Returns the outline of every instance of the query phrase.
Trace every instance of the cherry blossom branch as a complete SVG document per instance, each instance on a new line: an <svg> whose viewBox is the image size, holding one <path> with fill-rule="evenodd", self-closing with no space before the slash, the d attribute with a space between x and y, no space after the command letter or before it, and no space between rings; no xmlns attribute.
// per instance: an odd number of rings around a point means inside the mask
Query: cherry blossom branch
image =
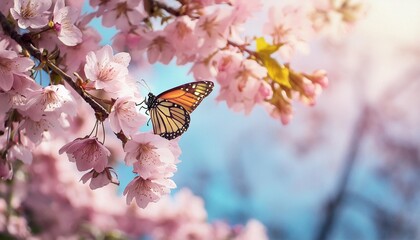
<svg viewBox="0 0 420 240"><path fill-rule="evenodd" d="M72 78L61 69L48 59L43 57L41 51L34 46L31 41L28 37L30 35L21 35L15 31L13 27L4 15L0 11L0 22L2 27L5 34L9 36L19 44L23 48L28 51L29 54L37 59L41 62L45 62L48 67L54 72L60 76L61 76L63 80L79 94L92 108L95 112L97 118L101 121L105 120L108 117L109 113L107 110L96 101L86 94L84 90L74 82Z"/></svg>
<svg viewBox="0 0 420 240"><path fill-rule="evenodd" d="M260 58L258 54L254 51L251 50L245 47L248 45L243 44L241 45L231 41L232 40L228 40L227 43L228 45L238 48L241 52L245 52L251 56L255 57L255 58L260 60Z"/></svg>
<svg viewBox="0 0 420 240"><path fill-rule="evenodd" d="M152 5L164 10L174 16L178 17L183 15L183 13L182 12L167 5L161 2L153 0L151 0L149 1L153 4ZM260 59L258 55L255 51L249 50L251 49L246 48L247 45L241 45L234 42L228 39L227 44L228 45L238 48L241 52L245 52L251 56L255 57L256 59Z"/></svg>
<svg viewBox="0 0 420 240"><path fill-rule="evenodd" d="M155 6L166 11L167 12L177 17L182 16L181 12L176 9L173 8L161 2L152 0L150 2Z"/></svg>

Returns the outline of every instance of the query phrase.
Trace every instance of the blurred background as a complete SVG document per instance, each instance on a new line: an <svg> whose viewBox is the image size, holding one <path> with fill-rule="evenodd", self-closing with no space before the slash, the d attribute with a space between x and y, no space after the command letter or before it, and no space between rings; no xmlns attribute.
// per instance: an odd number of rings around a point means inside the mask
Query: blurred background
<svg viewBox="0 0 420 240"><path fill-rule="evenodd" d="M310 108L297 103L293 121L287 127L270 118L263 109L257 108L248 116L230 111L224 102L216 103L218 87L192 115L192 121L188 132L182 136L180 143L183 153L174 179L178 186L174 192L185 187L204 199L209 219L225 219L231 224L245 223L253 217L265 225L271 239L324 239L327 235L331 239L420 239L420 53L420 2L416 0L366 0L368 8L367 14L345 38L333 41L322 39L311 42L311 53L293 58L291 63L294 69L309 72L320 68L327 69L330 82L329 88L321 95L317 104ZM194 80L192 75L188 75L189 69L173 65L155 65L148 69L138 69L136 78L145 79L155 94L174 86ZM122 182L121 189L132 179L131 170L121 165L118 170ZM103 29L103 44L111 43L113 29ZM261 22L250 25L249 29L261 28ZM267 17L263 15L261 21L265 22Z"/></svg>

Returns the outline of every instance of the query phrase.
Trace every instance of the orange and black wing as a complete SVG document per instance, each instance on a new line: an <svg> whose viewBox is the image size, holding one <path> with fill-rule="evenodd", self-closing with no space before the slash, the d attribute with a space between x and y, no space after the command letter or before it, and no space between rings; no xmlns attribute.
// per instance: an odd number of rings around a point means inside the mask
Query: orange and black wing
<svg viewBox="0 0 420 240"><path fill-rule="evenodd" d="M195 109L201 102L204 98L210 94L214 87L214 83L210 81L196 81L198 82L193 82L181 85L177 87L168 90L160 94L155 98L160 99L164 99L169 101L175 104L181 105L184 109L190 113L195 110Z"/></svg>
<svg viewBox="0 0 420 240"><path fill-rule="evenodd" d="M165 138L170 140L175 138L181 135L188 129L190 121L190 117L188 112L186 111L184 107L176 103L160 98L156 98L156 105L149 110L154 132L154 133L159 135Z"/></svg>

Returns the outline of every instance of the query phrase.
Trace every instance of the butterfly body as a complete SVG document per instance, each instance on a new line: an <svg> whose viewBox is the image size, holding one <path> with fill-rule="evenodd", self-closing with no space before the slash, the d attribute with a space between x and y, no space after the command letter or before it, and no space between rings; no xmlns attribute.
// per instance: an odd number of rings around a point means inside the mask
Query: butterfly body
<svg viewBox="0 0 420 240"><path fill-rule="evenodd" d="M208 96L212 90L214 85L212 81L200 81L184 84L168 90L156 96L150 92L146 101L146 105L151 117L154 133L170 140L175 138L183 134L188 129L190 121L190 115L206 96Z"/></svg>

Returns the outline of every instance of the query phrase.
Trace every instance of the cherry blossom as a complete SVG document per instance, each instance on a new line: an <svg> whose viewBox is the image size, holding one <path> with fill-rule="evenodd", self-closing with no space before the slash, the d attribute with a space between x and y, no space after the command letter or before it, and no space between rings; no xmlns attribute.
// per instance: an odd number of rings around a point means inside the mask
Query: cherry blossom
<svg viewBox="0 0 420 240"><path fill-rule="evenodd" d="M268 238L266 235L266 231L264 226L259 222L253 219L249 220L244 228L234 239L239 240L250 240L255 239L268 240Z"/></svg>
<svg viewBox="0 0 420 240"><path fill-rule="evenodd" d="M144 57L142 54L143 51L149 43L149 41L145 44L143 40L145 40L144 39L143 35L142 37L143 31L142 31L138 29L128 32L121 32L117 33L113 39L113 43L112 45L115 50L120 51L129 51L134 62L135 61L142 61Z"/></svg>
<svg viewBox="0 0 420 240"><path fill-rule="evenodd" d="M231 68L224 69L227 65L221 65L220 69L226 71L221 71L220 77L218 74L218 79L221 84L222 89L217 99L220 100L225 100L230 107L236 111L245 111L245 113L249 113L256 104L261 103L265 100L271 98L272 94L271 87L266 82L262 81L262 78L267 77L267 70L253 61L249 60L245 60L239 63L239 66L235 69L229 69ZM228 79L234 79L229 81Z"/></svg>
<svg viewBox="0 0 420 240"><path fill-rule="evenodd" d="M136 177L129 183L125 189L123 194L126 195L126 200L127 204L131 203L134 198L136 203L139 207L144 208L151 202L156 202L164 195L168 194L171 189L176 187L175 183L169 179L144 179L141 177Z"/></svg>
<svg viewBox="0 0 420 240"><path fill-rule="evenodd" d="M192 57L196 54L196 49L191 46L197 46L199 40L195 34L194 35L194 30L196 26L197 21L193 21L190 17L186 16L182 16L177 19L166 26L165 30L164 30L167 36L172 36L168 39L173 47L175 45L175 54L177 57L177 64L182 64L183 63L182 59L188 59Z"/></svg>
<svg viewBox="0 0 420 240"><path fill-rule="evenodd" d="M218 74L217 67L218 62L211 59L213 58L205 58L199 60L195 62L190 71L191 72L192 72L195 79L208 79L213 78Z"/></svg>
<svg viewBox="0 0 420 240"><path fill-rule="evenodd" d="M143 5L143 0L131 0L127 1L112 1L106 5L107 11L103 12L102 22L104 26L109 27L115 26L119 29L124 30L128 30L134 25L139 25L143 19L147 17L147 14L144 9Z"/></svg>
<svg viewBox="0 0 420 240"><path fill-rule="evenodd" d="M20 144L15 144L8 150L7 157L8 160L11 161L19 160L26 164L30 165L33 159L31 151L32 150Z"/></svg>
<svg viewBox="0 0 420 240"><path fill-rule="evenodd" d="M280 120L282 124L286 125L287 124L292 120L293 116L293 111L290 105L289 104L289 100L286 98L278 97L280 98L276 98L276 102L273 103L275 104L264 104L264 106L266 110L272 118Z"/></svg>
<svg viewBox="0 0 420 240"><path fill-rule="evenodd" d="M46 26L48 23L48 14L49 14L48 10L51 5L51 0L38 0L40 1L32 0L14 0L14 7L9 10L14 19L17 19L19 27L24 29L29 28L40 28Z"/></svg>
<svg viewBox="0 0 420 240"><path fill-rule="evenodd" d="M233 9L232 20L232 24L236 25L237 24L241 24L245 22L253 15L253 13L257 12L262 8L262 4L261 0L250 1L244 0L232 0L231 2Z"/></svg>
<svg viewBox="0 0 420 240"><path fill-rule="evenodd" d="M296 50L303 53L307 53L309 48L307 42L311 35L313 30L312 29L310 20L305 16L308 14L306 9L292 6L270 8L269 13L269 21L264 26L264 32L272 37L274 44L281 44L282 46L279 51L282 58L286 61L290 61L290 60Z"/></svg>
<svg viewBox="0 0 420 240"><path fill-rule="evenodd" d="M314 29L314 30L324 34L336 40L340 38L345 34L342 33L348 32L358 19L360 19L366 12L366 8L362 1L356 0L332 0L334 1L317 0L314 4L314 10L310 14Z"/></svg>
<svg viewBox="0 0 420 240"><path fill-rule="evenodd" d="M85 171L93 168L97 172L102 172L108 164L108 158L111 154L109 150L101 143L95 138L89 138L85 137L76 139L69 143L63 146L59 151L60 154L66 152L71 162L76 162L77 169L80 171Z"/></svg>
<svg viewBox="0 0 420 240"><path fill-rule="evenodd" d="M27 116L20 124L20 129L24 131L26 137L30 140L36 145L38 145L44 138L47 133L51 133L59 130L60 128L60 121L56 122L59 119L63 117L61 115L58 119L55 114L44 114L40 120L36 121ZM56 134L60 134L59 132Z"/></svg>
<svg viewBox="0 0 420 240"><path fill-rule="evenodd" d="M158 61L164 64L168 64L172 59L173 58L175 53L175 49L174 47L170 42L169 37L167 37L166 32L161 31L157 31L144 36L147 43L149 44L146 45L147 50L147 54L148 60L150 64L156 63Z"/></svg>
<svg viewBox="0 0 420 240"><path fill-rule="evenodd" d="M170 141L152 133L139 133L132 136L132 139L127 142L123 150L128 153L125 158L126 165L134 165L134 170L141 176L146 179L153 176L159 176L166 175L164 176L172 175L177 170L175 165L178 161L176 158L178 154L178 150L173 146L171 146Z"/></svg>
<svg viewBox="0 0 420 240"><path fill-rule="evenodd" d="M201 17L196 24L195 33L200 39L200 49L198 50L200 55L207 55L211 53L219 48L226 46L227 41L228 29L231 13L229 10L216 9L216 10L208 14Z"/></svg>
<svg viewBox="0 0 420 240"><path fill-rule="evenodd" d="M4 103L0 105L0 113L3 114L7 113L10 110L13 105L13 98L15 95L15 93L11 92L0 92L0 102Z"/></svg>
<svg viewBox="0 0 420 240"><path fill-rule="evenodd" d="M97 172L93 169L85 174L84 174L80 180L84 183L85 183L90 180L90 182L89 186L92 190L103 187L109 184L110 183L119 184L119 182L112 174L112 168L108 167L107 167L101 172Z"/></svg>
<svg viewBox="0 0 420 240"><path fill-rule="evenodd" d="M79 15L79 11L76 9L65 5L64 0L57 0L57 1L54 7L52 23L53 25L53 29L57 32L58 38L63 43L68 46L74 46L78 44L82 41L82 33L79 28L74 25Z"/></svg>
<svg viewBox="0 0 420 240"><path fill-rule="evenodd" d="M15 80L20 81L19 77L28 78L28 77L25 73L29 71L34 65L33 61L28 58L20 56L14 51L8 50L4 48L8 45L5 39L0 41L0 73L2 77L0 80L0 89L4 91L9 91L13 85Z"/></svg>
<svg viewBox="0 0 420 240"><path fill-rule="evenodd" d="M12 179L13 175L13 172L12 165L7 159L0 157L0 179L4 180L8 180Z"/></svg>
<svg viewBox="0 0 420 240"><path fill-rule="evenodd" d="M136 104L136 99L129 97L123 97L116 100L114 104L109 117L110 121L110 125L112 130L117 133L121 131L126 135L130 135L134 133L138 130L140 126L146 123L147 119L142 113L141 115Z"/></svg>
<svg viewBox="0 0 420 240"><path fill-rule="evenodd" d="M130 61L130 57L128 53L121 52L114 55L113 53L112 46L107 45L95 52L92 51L87 54L86 59L86 64L84 68L85 73L87 78L91 81L94 88L99 89L103 89L109 92L114 92L118 91L123 87L122 83L128 75L128 70L127 68Z"/></svg>
<svg viewBox="0 0 420 240"><path fill-rule="evenodd" d="M52 113L47 116L54 118L58 118L63 111L70 114L74 113L75 107L76 109L76 104L69 90L63 85L51 85L39 90L35 90L29 93L27 97L28 98L27 102L23 107L25 114L33 120L38 121L45 116L45 113Z"/></svg>

